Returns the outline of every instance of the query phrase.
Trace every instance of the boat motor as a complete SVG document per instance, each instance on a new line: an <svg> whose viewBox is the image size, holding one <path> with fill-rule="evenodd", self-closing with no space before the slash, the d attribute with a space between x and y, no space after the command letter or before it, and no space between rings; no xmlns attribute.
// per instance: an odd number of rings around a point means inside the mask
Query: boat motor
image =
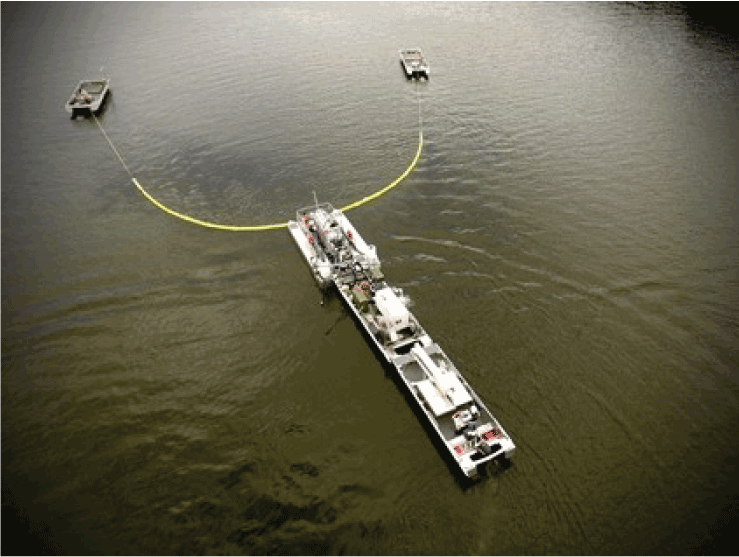
<svg viewBox="0 0 739 557"><path fill-rule="evenodd" d="M492 454L493 450L490 446L489 444L484 441L480 441L477 445L476 449L477 448L479 452L486 456Z"/></svg>
<svg viewBox="0 0 739 557"><path fill-rule="evenodd" d="M453 420L456 432L459 433L470 428L475 431L477 424L475 419L479 413L475 407L471 405L470 410L463 410L456 412L453 416Z"/></svg>

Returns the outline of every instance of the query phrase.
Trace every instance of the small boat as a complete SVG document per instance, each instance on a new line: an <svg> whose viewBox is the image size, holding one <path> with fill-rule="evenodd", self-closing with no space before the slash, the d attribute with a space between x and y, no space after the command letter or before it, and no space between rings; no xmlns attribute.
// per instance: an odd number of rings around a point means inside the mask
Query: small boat
<svg viewBox="0 0 739 557"><path fill-rule="evenodd" d="M66 104L66 111L72 114L73 119L79 115L86 116L99 113L110 91L110 80L106 78L101 79L81 80Z"/></svg>
<svg viewBox="0 0 739 557"><path fill-rule="evenodd" d="M479 477L479 467L492 460L506 464L515 448L513 441L438 344L428 335L408 308L408 299L399 288L390 286L385 280L375 247L366 243L343 213L329 204L316 202L314 206L297 210L296 221L288 221L288 229L322 290L334 287L378 351L403 382L421 415L425 416L447 454L466 478Z"/></svg>
<svg viewBox="0 0 739 557"><path fill-rule="evenodd" d="M405 49L399 51L400 57L400 62L406 74L407 78L422 77L429 78L429 66L420 49L415 48L413 49Z"/></svg>

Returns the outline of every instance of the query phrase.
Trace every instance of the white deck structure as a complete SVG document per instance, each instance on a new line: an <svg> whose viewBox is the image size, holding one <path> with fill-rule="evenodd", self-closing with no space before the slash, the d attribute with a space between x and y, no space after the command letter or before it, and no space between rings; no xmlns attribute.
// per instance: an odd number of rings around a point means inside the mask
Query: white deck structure
<svg viewBox="0 0 739 557"><path fill-rule="evenodd" d="M513 441L443 351L424 330L407 307L401 290L390 286L384 281L375 247L366 243L344 215L329 204L317 204L297 211L296 220L288 222L288 228L321 288L335 287L347 306L388 363L393 366L437 434L439 439L462 473L469 477L477 477L479 466L493 460L508 460L515 448Z"/></svg>

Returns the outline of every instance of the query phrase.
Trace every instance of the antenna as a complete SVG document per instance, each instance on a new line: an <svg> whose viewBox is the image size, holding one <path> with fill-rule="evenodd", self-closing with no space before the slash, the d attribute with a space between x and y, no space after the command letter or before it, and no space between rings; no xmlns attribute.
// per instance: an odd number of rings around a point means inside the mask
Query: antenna
<svg viewBox="0 0 739 557"><path fill-rule="evenodd" d="M316 209L317 211L319 207L317 206L319 205L318 202L315 190L313 190L313 194L316 207Z"/></svg>

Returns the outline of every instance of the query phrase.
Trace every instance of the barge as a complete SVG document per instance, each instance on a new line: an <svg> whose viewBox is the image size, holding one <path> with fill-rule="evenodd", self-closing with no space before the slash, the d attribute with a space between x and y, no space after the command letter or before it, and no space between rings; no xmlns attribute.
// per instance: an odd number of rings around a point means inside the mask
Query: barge
<svg viewBox="0 0 739 557"><path fill-rule="evenodd" d="M343 213L329 204L316 202L314 206L298 209L295 221L288 221L288 229L320 287L324 289L335 289L385 360L395 370L418 407L436 433L443 447L461 472L469 478L478 478L481 465L496 460L506 464L515 448L513 441L442 349L426 332L408 308L408 299L399 288L390 286L385 280L375 246L366 243Z"/></svg>
<svg viewBox="0 0 739 557"><path fill-rule="evenodd" d="M400 63L403 68L407 78L410 79L414 77L422 77L429 78L429 66L420 49L416 48L399 50L400 59Z"/></svg>
<svg viewBox="0 0 739 557"><path fill-rule="evenodd" d="M100 112L110 92L110 80L106 78L101 79L81 80L65 105L66 111L71 113L73 119L79 115L86 116Z"/></svg>

